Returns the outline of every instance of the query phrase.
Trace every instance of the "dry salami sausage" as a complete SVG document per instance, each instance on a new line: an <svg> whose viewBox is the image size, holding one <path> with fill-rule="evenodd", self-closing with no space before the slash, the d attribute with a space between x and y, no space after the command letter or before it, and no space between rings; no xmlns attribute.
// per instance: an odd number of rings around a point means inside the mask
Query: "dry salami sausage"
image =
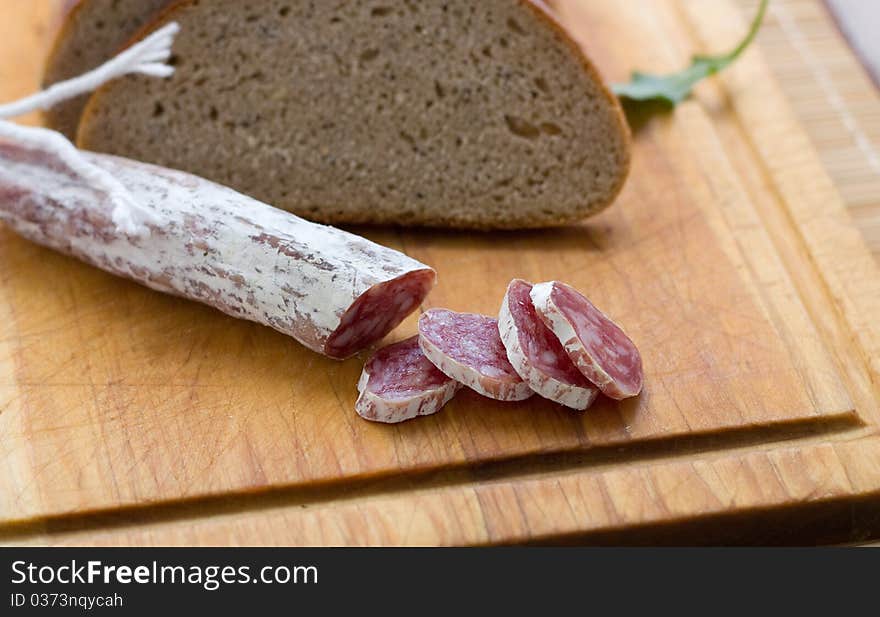
<svg viewBox="0 0 880 617"><path fill-rule="evenodd" d="M488 316L466 313L459 313L445 309L430 309L419 318L419 342L426 357L446 375L487 397L505 401L519 401L532 396L533 392L516 372L510 363L499 335L497 320Z"/></svg>
<svg viewBox="0 0 880 617"><path fill-rule="evenodd" d="M357 413L366 420L388 423L397 423L420 416L436 413L450 400L461 386L438 370L423 354L418 343L418 335L380 349L365 363L358 385L360 395L356 403Z"/></svg>
<svg viewBox="0 0 880 617"><path fill-rule="evenodd" d="M599 392L586 377L578 370L556 337L544 324L537 314L530 298L532 284L515 278L509 285L500 310L498 324L501 339L507 352L507 356L515 370L532 389L541 396L576 410L585 410L592 404Z"/></svg>
<svg viewBox="0 0 880 617"><path fill-rule="evenodd" d="M420 304L436 281L433 269L403 254L335 228L314 224L198 177L121 158L77 151L57 133L19 127L16 140L0 140L0 219L24 237L160 291L206 303L230 315L262 323L291 336L317 352L339 360L350 356L386 335ZM137 220L140 233L118 222Z"/></svg>
<svg viewBox="0 0 880 617"><path fill-rule="evenodd" d="M538 314L547 327L555 334L578 369L607 396L618 400L638 395L642 388L643 374L641 357L635 345L624 331L598 309L584 296L566 284L554 281L534 285L530 297Z"/></svg>

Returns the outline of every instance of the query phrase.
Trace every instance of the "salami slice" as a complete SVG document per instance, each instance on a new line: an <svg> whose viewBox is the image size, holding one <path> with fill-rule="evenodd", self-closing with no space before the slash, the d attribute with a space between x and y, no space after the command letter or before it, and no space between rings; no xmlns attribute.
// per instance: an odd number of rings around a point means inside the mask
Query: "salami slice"
<svg viewBox="0 0 880 617"><path fill-rule="evenodd" d="M544 324L537 314L530 298L532 284L515 278L509 285L500 310L498 324L500 335L507 352L507 356L515 370L532 389L541 396L576 410L585 410L593 403L599 393L596 387L577 369L557 338Z"/></svg>
<svg viewBox="0 0 880 617"><path fill-rule="evenodd" d="M643 372L640 354L631 339L614 323L581 294L566 284L554 281L534 285L530 296L538 315L559 340L577 368L607 396L618 400L638 395L643 383Z"/></svg>
<svg viewBox="0 0 880 617"><path fill-rule="evenodd" d="M385 347L377 351L366 363L358 384L360 395L356 403L357 413L367 420L386 423L397 423L420 416L436 413L451 399L461 386L438 370L424 355L420 348L417 335L403 341Z"/></svg>
<svg viewBox="0 0 880 617"><path fill-rule="evenodd" d="M151 288L202 302L233 316L265 324L292 337L313 350L338 360L350 356L386 335L420 304L435 282L435 271L403 254L341 230L312 223L196 176L125 159L78 151L59 134L49 131L16 127L14 140L1 138L12 131L0 132L0 219L24 237ZM133 233L133 221L137 221L141 232Z"/></svg>
<svg viewBox="0 0 880 617"><path fill-rule="evenodd" d="M426 357L446 375L487 397L504 401L524 400L532 395L533 391L519 376L509 361L499 335L497 320L486 316L467 313L459 313L445 309L430 309L419 318L419 342Z"/></svg>

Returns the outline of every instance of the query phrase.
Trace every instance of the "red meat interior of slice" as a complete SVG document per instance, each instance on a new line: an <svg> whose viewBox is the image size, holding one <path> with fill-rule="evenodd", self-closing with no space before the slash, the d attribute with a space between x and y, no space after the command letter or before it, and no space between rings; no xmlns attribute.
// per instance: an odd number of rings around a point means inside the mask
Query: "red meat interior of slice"
<svg viewBox="0 0 880 617"><path fill-rule="evenodd" d="M446 355L486 377L521 382L520 378L509 361L498 331L497 319L481 315L456 312L444 309L432 309L422 316L419 323L419 332Z"/></svg>
<svg viewBox="0 0 880 617"><path fill-rule="evenodd" d="M589 354L616 383L636 389L640 386L642 377L642 366L639 352L631 340L623 331L581 294L567 285L555 283L553 287L552 296L553 301L573 327L580 341Z"/></svg>
<svg viewBox="0 0 880 617"><path fill-rule="evenodd" d="M368 390L387 400L398 400L412 397L448 384L451 380L434 366L424 355L419 346L417 335L403 341L385 347L377 351L368 362L365 369L369 375Z"/></svg>
<svg viewBox="0 0 880 617"><path fill-rule="evenodd" d="M527 359L535 369L563 383L583 387L592 387L591 383L577 368L568 356L559 340L550 329L546 327L537 314L529 294L533 286L523 281L514 281L508 291L508 306L518 332L519 340Z"/></svg>
<svg viewBox="0 0 880 617"><path fill-rule="evenodd" d="M324 351L330 357L343 359L348 357L382 338L403 321L424 299L434 285L436 275L430 270L420 270L405 274L390 281L373 286L360 296L344 314L338 327L325 343Z"/></svg>

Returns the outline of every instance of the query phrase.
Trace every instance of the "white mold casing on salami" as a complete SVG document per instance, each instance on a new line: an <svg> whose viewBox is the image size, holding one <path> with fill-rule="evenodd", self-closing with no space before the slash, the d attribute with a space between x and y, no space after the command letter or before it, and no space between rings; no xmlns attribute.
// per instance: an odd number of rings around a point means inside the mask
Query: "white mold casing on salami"
<svg viewBox="0 0 880 617"><path fill-rule="evenodd" d="M106 155L81 152L81 163L73 167L49 144L36 137L32 142L0 140L0 220L26 238L152 288L202 302L233 316L264 324L292 337L316 352L338 359L348 357L384 336L419 305L437 280L433 269L401 253L332 227L315 224L193 175ZM137 203L147 233L128 234L112 221L117 206L132 199ZM95 184L82 172L83 164L111 175L127 192L126 196Z"/></svg>
<svg viewBox="0 0 880 617"><path fill-rule="evenodd" d="M382 348L375 352L365 364L357 386L359 394L355 407L359 416L370 421L384 423L397 423L438 412L451 400L460 388L460 384L444 375L425 358L418 344L418 337L414 336L402 341Z"/></svg>
<svg viewBox="0 0 880 617"><path fill-rule="evenodd" d="M532 362L524 346L531 343L523 340L526 335L517 324L527 317L521 314L518 320L513 314L511 308L511 296L519 285L523 286L522 292L525 296L524 300L531 302L528 295L529 283L516 279L511 282L505 295L499 312L498 327L501 339L504 344L510 362L518 373L534 392L543 397L575 410L582 411L590 407L598 395L598 391L577 369L558 343L554 342L555 350L543 349L534 353L551 354L550 364L566 363L571 374L567 373L555 376ZM535 327L546 328L538 316L532 318L538 322ZM540 341L531 341L532 345L540 344ZM553 337L552 332L547 332L547 336ZM563 357L556 357L554 351Z"/></svg>
<svg viewBox="0 0 880 617"><path fill-rule="evenodd" d="M643 386L643 372L640 354L625 332L581 294L569 286L557 281L551 281L534 285L530 294L535 309L544 322L555 334L579 370L608 397L619 400L638 395ZM574 322L559 305L559 294L576 297L579 307Z"/></svg>
<svg viewBox="0 0 880 617"><path fill-rule="evenodd" d="M510 365L497 331L497 321L490 317L435 308L424 312L419 319L419 344L426 357L444 374L486 397L503 401L522 401L535 394ZM448 326L450 338L441 342L428 329L431 321L439 321L441 326ZM478 319L477 326L472 332L455 332L455 321ZM474 341L471 336L491 334L494 340ZM460 345L461 354L454 354L449 350L449 345ZM468 353L475 358L465 363L460 356ZM485 326L490 322L494 332L489 332ZM493 358L475 356L498 356Z"/></svg>

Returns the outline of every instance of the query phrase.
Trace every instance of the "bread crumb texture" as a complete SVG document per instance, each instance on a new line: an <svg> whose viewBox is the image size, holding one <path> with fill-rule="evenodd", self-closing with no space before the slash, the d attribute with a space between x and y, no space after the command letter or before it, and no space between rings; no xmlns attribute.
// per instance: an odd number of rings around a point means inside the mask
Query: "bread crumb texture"
<svg viewBox="0 0 880 617"><path fill-rule="evenodd" d="M549 226L577 220L610 204L621 187L629 167L629 137L620 107L576 46L541 8L525 0L338 1L274 0L186 0L164 14L158 26L175 19L182 25L172 60L178 71L169 81L131 76L106 85L91 98L79 127L78 143L83 148L126 156L195 173L312 220L333 223L363 223L485 228L516 228Z"/></svg>

